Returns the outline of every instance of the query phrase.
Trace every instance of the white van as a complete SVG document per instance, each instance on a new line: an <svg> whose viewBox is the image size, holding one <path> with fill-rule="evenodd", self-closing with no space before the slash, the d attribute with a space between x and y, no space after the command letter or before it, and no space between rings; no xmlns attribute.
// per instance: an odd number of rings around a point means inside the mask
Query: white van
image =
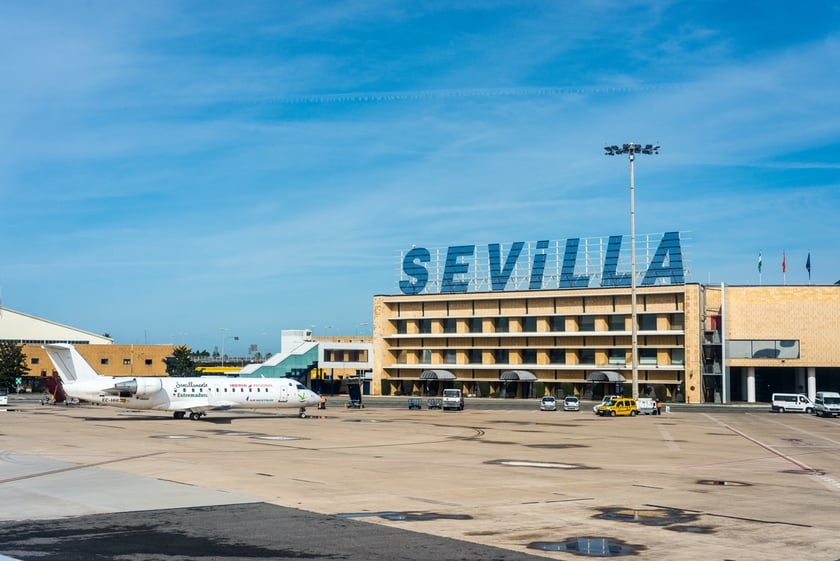
<svg viewBox="0 0 840 561"><path fill-rule="evenodd" d="M821 391L816 393L814 405L814 412L817 416L834 417L840 415L840 393L824 391Z"/></svg>
<svg viewBox="0 0 840 561"><path fill-rule="evenodd" d="M774 393L772 396L771 410L778 413L791 412L804 412L810 414L814 411L814 404L805 394L783 393Z"/></svg>
<svg viewBox="0 0 840 561"><path fill-rule="evenodd" d="M636 399L637 405L637 409L639 414L644 414L655 415L659 412L656 406L656 400L652 398L646 397L640 397Z"/></svg>

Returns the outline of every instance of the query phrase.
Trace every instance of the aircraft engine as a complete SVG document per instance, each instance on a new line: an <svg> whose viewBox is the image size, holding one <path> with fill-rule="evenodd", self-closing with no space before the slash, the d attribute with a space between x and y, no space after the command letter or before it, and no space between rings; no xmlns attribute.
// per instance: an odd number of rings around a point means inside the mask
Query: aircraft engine
<svg viewBox="0 0 840 561"><path fill-rule="evenodd" d="M144 396L154 394L162 389L162 380L158 378L149 378L141 377L126 381L116 383L114 387L116 390L128 392L135 395Z"/></svg>

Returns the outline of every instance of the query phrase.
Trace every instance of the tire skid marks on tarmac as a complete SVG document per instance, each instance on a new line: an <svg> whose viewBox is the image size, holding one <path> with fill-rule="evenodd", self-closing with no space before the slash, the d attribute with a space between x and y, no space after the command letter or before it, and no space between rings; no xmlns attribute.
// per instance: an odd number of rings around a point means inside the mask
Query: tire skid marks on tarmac
<svg viewBox="0 0 840 561"><path fill-rule="evenodd" d="M839 481L816 469L809 466L793 457L783 453L747 434L721 421L708 413L704 413L705 416L722 427L744 438L784 460L796 465L800 469L810 473L811 476L831 490L840 492L840 481ZM821 438L833 443L840 444L832 439L813 434L807 431L773 420L769 422L778 424L785 427L785 428L802 432L810 436Z"/></svg>

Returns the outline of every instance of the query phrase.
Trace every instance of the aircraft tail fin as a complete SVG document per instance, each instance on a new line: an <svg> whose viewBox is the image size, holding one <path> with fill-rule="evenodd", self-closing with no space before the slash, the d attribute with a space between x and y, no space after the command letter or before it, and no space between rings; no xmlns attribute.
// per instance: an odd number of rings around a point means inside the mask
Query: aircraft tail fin
<svg viewBox="0 0 840 561"><path fill-rule="evenodd" d="M65 344L49 344L43 346L54 365L64 385L69 385L78 381L93 380L100 377L91 366L80 354L73 345Z"/></svg>

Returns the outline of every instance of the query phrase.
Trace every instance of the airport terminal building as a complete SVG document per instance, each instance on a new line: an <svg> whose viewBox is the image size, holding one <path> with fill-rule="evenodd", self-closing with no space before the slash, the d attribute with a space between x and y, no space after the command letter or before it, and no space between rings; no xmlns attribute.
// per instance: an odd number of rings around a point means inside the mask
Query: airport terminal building
<svg viewBox="0 0 840 561"><path fill-rule="evenodd" d="M666 400L695 403L769 401L772 392L801 392L813 396L817 390L840 390L840 353L836 348L840 308L840 286L751 286L705 285L686 281L680 232L644 235L637 239L637 276L633 287L629 251L622 252L623 236L587 239L546 240L430 249L416 246L403 253L399 294L374 296L374 389L386 395L436 395L444 387L461 387L468 395L520 398L573 394L592 399L608 393L629 392L632 379L633 292L636 296L637 382L640 395L656 395Z"/></svg>

